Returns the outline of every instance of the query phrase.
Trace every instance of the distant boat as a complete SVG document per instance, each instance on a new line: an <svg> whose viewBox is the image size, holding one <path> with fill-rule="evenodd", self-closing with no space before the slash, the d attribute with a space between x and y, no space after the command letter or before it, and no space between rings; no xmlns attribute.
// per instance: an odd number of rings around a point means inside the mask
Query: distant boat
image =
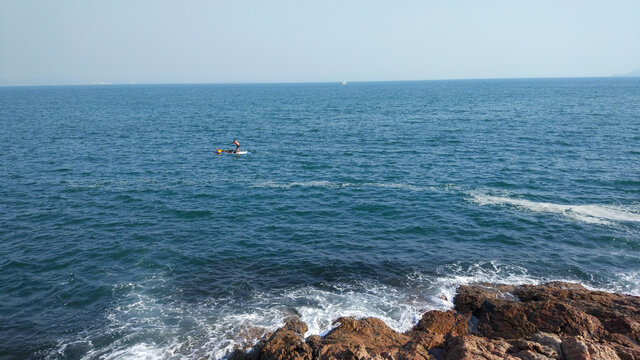
<svg viewBox="0 0 640 360"><path fill-rule="evenodd" d="M347 85L347 83L344 79L342 82L342 85Z"/></svg>

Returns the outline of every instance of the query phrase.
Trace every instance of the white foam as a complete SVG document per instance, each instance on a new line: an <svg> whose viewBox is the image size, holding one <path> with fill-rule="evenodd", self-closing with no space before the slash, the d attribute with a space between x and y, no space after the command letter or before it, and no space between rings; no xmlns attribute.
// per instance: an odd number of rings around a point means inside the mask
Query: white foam
<svg viewBox="0 0 640 360"><path fill-rule="evenodd" d="M288 189L294 187L319 187L328 188L345 187L340 184L327 181L323 181L317 180L319 181L295 182L281 183L269 181L265 181L256 183L250 187L263 188L271 188Z"/></svg>
<svg viewBox="0 0 640 360"><path fill-rule="evenodd" d="M262 181L254 183L251 187L256 188L269 188L288 189L296 187L313 187L334 189L338 189L350 187L362 188L365 187L371 188L372 187L416 191L436 191L437 189L432 186L426 187L403 183L370 182L357 183L353 182L334 182L322 180L313 180L315 181L297 182L284 182Z"/></svg>
<svg viewBox="0 0 640 360"><path fill-rule="evenodd" d="M144 343L139 343L124 349L116 350L111 353L101 354L98 358L105 360L135 360L139 359L148 360L155 360L164 359L170 357L172 353L165 349ZM88 359L93 359L97 354L89 353L83 358Z"/></svg>
<svg viewBox="0 0 640 360"><path fill-rule="evenodd" d="M425 311L436 309L443 310L451 309L454 295L460 285L482 282L513 284L537 284L548 281L576 281L572 279L534 277L523 267L490 261L477 263L454 263L437 267L434 273L413 273L397 287L374 282L362 282L346 284L332 284L319 287L305 287L258 292L247 298L224 297L208 299L199 303L185 303L169 293L168 298L158 299L146 294L146 289L154 289L153 293L158 294L157 287L166 285L159 278L140 284L121 284L113 288L125 293L119 304L105 314L106 325L79 334L61 342L57 350L49 358L65 357L67 346L72 354L85 349L83 359L139 359L200 358L222 359L238 347L249 347L268 331L273 331L283 325L285 317L298 314L309 328L305 335L324 334L334 327L333 323L339 316L378 317L396 331L404 332L415 325ZM620 281L607 289L635 294L640 293L640 275L636 272L620 274Z"/></svg>
<svg viewBox="0 0 640 360"><path fill-rule="evenodd" d="M132 286L128 284L117 285L117 289L130 291L119 305L115 306L105 315L106 325L80 334L75 337L62 340L57 349L49 358L64 357L65 352L75 353L80 349L86 349L82 359L164 359L174 357L219 359L229 354L235 347L249 347L267 331L273 331L284 324L284 319L293 314L299 315L310 328L305 336L328 333L338 316L352 316L358 318L373 316L381 319L396 331L406 331L414 325L425 311L443 306L434 301L436 289L420 289L415 293L375 283L350 284L338 284L324 288L308 287L279 290L266 293L256 293L249 299L224 298L210 299L200 304L188 304L168 299L159 300L144 294L147 284ZM114 338L109 343L94 347L95 339Z"/></svg>
<svg viewBox="0 0 640 360"><path fill-rule="evenodd" d="M414 191L418 191L433 190L434 188L432 187L428 188L402 183L366 183L362 185L383 188L398 189Z"/></svg>
<svg viewBox="0 0 640 360"><path fill-rule="evenodd" d="M546 202L539 202L505 196L496 196L479 193L471 193L472 200L481 205L508 205L535 212L543 212L559 214L577 220L589 223L609 225L613 222L640 222L640 212L632 207L593 204L575 205L569 205Z"/></svg>
<svg viewBox="0 0 640 360"><path fill-rule="evenodd" d="M616 281L610 285L612 287L608 291L612 291L629 294L637 296L640 296L640 272L636 271L634 272L620 273L616 274Z"/></svg>
<svg viewBox="0 0 640 360"><path fill-rule="evenodd" d="M331 323L339 316L349 316L360 318L373 316L381 319L396 331L404 332L412 327L426 309L435 308L428 299L419 300L411 298L396 289L385 286L370 284L367 290L362 288L358 289L349 288L342 290L336 288L328 290L313 288L304 288L290 291L285 296L294 303L305 303L296 307L295 311L308 326L308 331L305 336L316 334L323 335L335 326Z"/></svg>

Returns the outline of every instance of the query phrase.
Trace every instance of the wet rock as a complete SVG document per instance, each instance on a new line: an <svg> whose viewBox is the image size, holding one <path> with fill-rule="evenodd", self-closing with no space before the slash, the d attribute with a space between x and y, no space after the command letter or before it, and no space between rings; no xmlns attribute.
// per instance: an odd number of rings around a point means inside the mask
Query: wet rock
<svg viewBox="0 0 640 360"><path fill-rule="evenodd" d="M478 284L476 285L464 285L459 287L454 299L455 308L459 313L466 314L472 314L477 316L476 314L482 307L485 300L490 299L498 299L505 298L505 294L513 293L514 287L512 286L490 284Z"/></svg>
<svg viewBox="0 0 640 360"><path fill-rule="evenodd" d="M286 359L295 360L309 360L313 359L311 347L305 343L303 336L309 327L297 317L291 317L285 320L285 325L277 330L268 338L260 342L255 346L253 351L246 354L246 359L265 360L282 360Z"/></svg>
<svg viewBox="0 0 640 360"><path fill-rule="evenodd" d="M306 340L306 344L309 345L312 350L313 357L317 359L319 352L322 342L322 337L318 335L310 335Z"/></svg>
<svg viewBox="0 0 640 360"><path fill-rule="evenodd" d="M316 335L303 339L308 327L297 317L288 318L285 325L271 334L266 335L248 352L238 348L229 358L258 360L275 359L309 360L314 359L376 359L439 360L478 359L482 360L515 359L537 360L558 359L640 360L640 297L591 291L579 285L555 282L543 285L528 285L518 286L481 284L460 287L454 300L455 310L426 312L412 329L403 334L396 332L379 319L372 318L358 319L347 317L340 318L335 322L338 326L323 337Z"/></svg>
<svg viewBox="0 0 640 360"><path fill-rule="evenodd" d="M282 327L285 329L293 332L299 335L300 336L304 336L304 335L308 330L308 326L297 316L291 316L286 319L285 320L285 325Z"/></svg>

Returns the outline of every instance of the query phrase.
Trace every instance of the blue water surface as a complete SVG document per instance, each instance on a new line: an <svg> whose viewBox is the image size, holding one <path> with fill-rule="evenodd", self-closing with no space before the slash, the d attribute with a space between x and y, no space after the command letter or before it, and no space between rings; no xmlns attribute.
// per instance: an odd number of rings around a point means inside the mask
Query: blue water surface
<svg viewBox="0 0 640 360"><path fill-rule="evenodd" d="M325 332L339 315L378 316L398 330L408 329L425 310L450 307L456 285L478 281L524 283L561 280L578 282L594 288L640 295L640 79L601 78L587 79L480 80L327 84L0 87L0 358L94 359L223 357L234 347L252 343L259 335L280 325L287 314L298 314L311 326L308 334ZM214 154L216 148L231 149L235 137L251 155Z"/></svg>

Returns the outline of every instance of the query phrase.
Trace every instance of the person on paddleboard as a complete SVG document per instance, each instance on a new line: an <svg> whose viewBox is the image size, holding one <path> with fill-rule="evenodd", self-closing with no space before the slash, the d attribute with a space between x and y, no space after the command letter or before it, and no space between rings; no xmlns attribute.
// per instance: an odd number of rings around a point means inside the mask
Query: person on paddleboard
<svg viewBox="0 0 640 360"><path fill-rule="evenodd" d="M235 138L231 144L237 145L236 146L235 152L234 150L230 150L216 149L217 154L220 155L223 153L239 153L239 150L240 144Z"/></svg>

